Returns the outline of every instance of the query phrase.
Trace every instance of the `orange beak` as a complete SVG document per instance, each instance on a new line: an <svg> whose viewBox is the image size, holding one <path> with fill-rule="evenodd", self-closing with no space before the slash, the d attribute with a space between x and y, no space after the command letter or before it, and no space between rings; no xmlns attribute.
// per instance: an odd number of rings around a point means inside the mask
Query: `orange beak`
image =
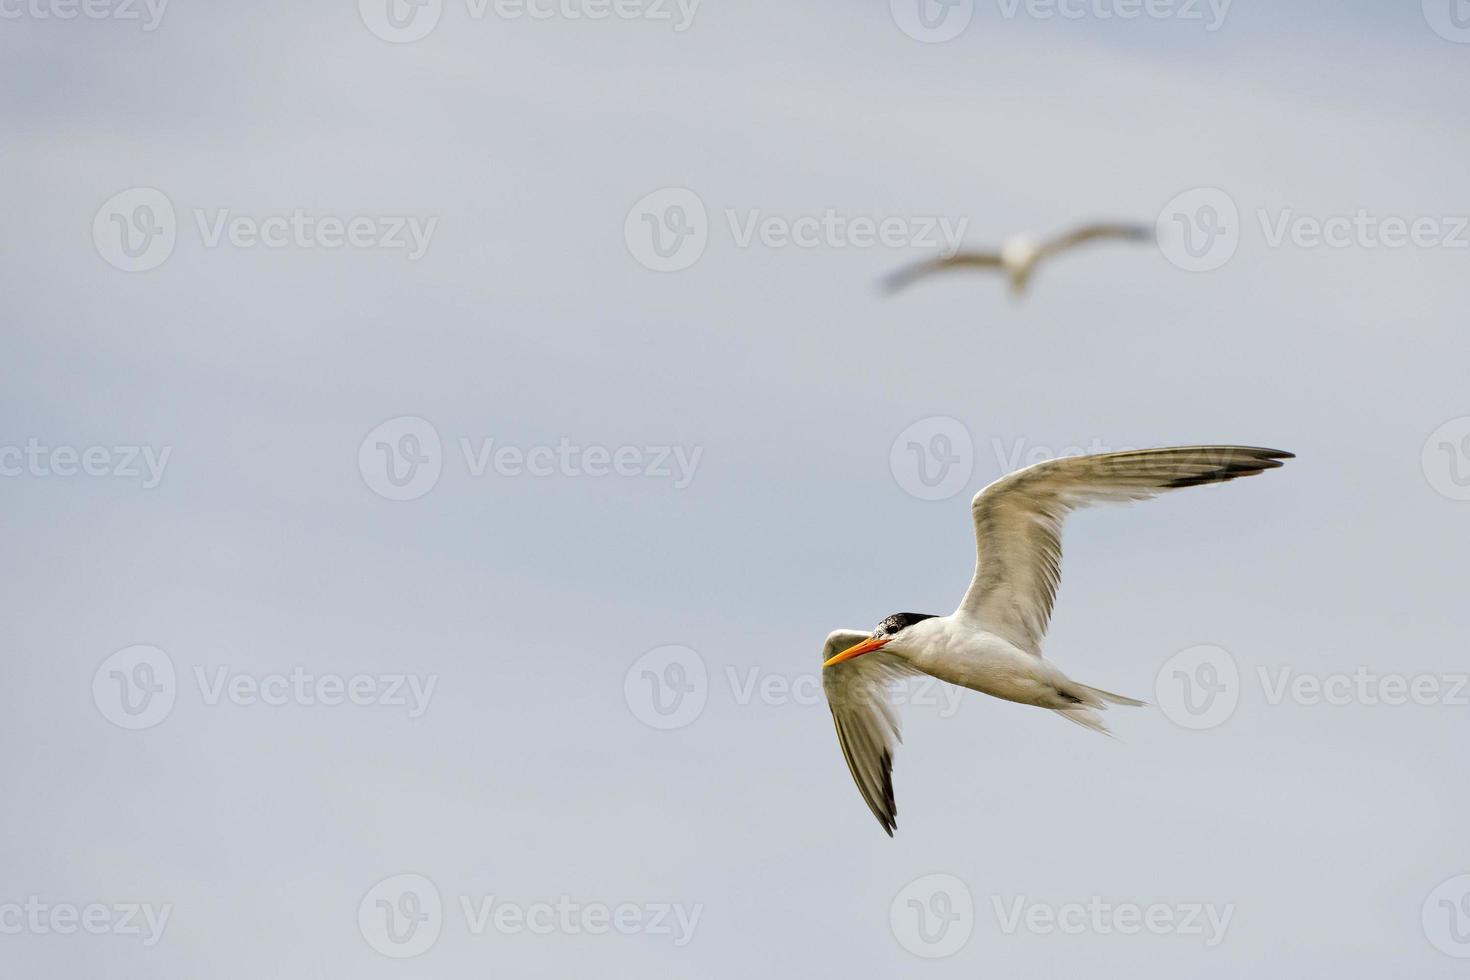
<svg viewBox="0 0 1470 980"><path fill-rule="evenodd" d="M836 665L881 648L889 642L889 638L871 637L839 653L823 663L824 668Z"/></svg>

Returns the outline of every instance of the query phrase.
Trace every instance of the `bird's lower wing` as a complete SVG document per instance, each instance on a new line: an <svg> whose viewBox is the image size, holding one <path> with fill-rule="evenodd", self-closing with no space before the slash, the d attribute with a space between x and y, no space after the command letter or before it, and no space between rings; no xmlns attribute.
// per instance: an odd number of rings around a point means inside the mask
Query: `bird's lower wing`
<svg viewBox="0 0 1470 980"><path fill-rule="evenodd" d="M988 253L964 252L950 256L919 262L902 268L884 278L883 283L884 289L891 292L907 287L918 280L939 272L959 268L998 268L1002 266L1002 260L998 254Z"/></svg>
<svg viewBox="0 0 1470 980"><path fill-rule="evenodd" d="M1062 525L1068 512L1094 503L1142 500L1171 489L1224 482L1278 467L1293 454L1277 450L1236 446L1194 446L1065 458L1043 462L1001 478L982 490L971 503L977 546L977 567L959 611L1028 652L1039 655L1060 580Z"/></svg>
<svg viewBox="0 0 1470 980"><path fill-rule="evenodd" d="M891 837L896 826L896 806L892 782L892 759L901 735L899 719L890 699L892 682L915 672L902 659L878 650L822 670L823 686L834 721L840 745L855 783L874 816ZM823 650L823 662L871 635L866 631L838 630L829 635Z"/></svg>

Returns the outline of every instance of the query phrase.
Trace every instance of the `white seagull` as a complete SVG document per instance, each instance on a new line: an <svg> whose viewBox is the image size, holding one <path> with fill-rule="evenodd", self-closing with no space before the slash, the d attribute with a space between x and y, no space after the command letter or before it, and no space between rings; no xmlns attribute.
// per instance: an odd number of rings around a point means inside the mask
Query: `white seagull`
<svg viewBox="0 0 1470 980"><path fill-rule="evenodd" d="M1172 489L1224 482L1279 467L1293 454L1277 450L1236 446L1192 446L1073 457L1042 462L998 479L975 496L971 506L978 551L975 575L957 610L949 616L898 613L885 618L874 631L834 630L823 648L823 684L846 763L868 806L890 837L896 825L891 759L901 731L889 697L895 679L919 673L1002 699L1053 710L1066 719L1105 734L1107 730L1097 711L1112 705L1139 706L1142 702L1075 682L1042 655L1042 645L1060 579L1062 525L1068 512L1095 503L1143 500Z"/></svg>
<svg viewBox="0 0 1470 980"><path fill-rule="evenodd" d="M1008 276L1012 295L1019 296L1024 293L1033 273L1040 262L1070 248L1089 242L1109 239L1141 242L1154 240L1155 232L1151 226L1109 223L1095 223L1079 227L1043 241L1028 234L1018 235L1007 240L998 252L963 252L917 263L901 269L886 278L883 283L888 291L896 291L937 272L965 268L1000 269Z"/></svg>

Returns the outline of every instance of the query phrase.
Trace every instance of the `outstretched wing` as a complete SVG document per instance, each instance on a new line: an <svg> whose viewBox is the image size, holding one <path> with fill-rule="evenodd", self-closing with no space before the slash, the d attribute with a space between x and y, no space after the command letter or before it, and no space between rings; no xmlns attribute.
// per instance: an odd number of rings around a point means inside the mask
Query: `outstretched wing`
<svg viewBox="0 0 1470 980"><path fill-rule="evenodd" d="M995 253L961 252L950 256L923 261L902 268L884 278L883 285L885 291L892 292L905 288L918 280L943 271L962 268L1001 268L1003 263L1000 255Z"/></svg>
<svg viewBox="0 0 1470 980"><path fill-rule="evenodd" d="M1062 525L1069 512L1094 503L1142 500L1172 489L1224 482L1281 466L1293 454L1277 450L1235 446L1197 446L1104 454L1045 461L999 479L981 491L971 503L977 543L976 573L956 615L969 617L1027 651L1039 656L1060 579Z"/></svg>
<svg viewBox="0 0 1470 980"><path fill-rule="evenodd" d="M892 781L892 758L901 734L898 716L889 699L892 681L913 673L906 661L878 650L822 670L823 686L835 724L840 745L855 783L873 814L891 837L896 826L896 809ZM838 630L829 635L823 649L823 662L871 635L868 631Z"/></svg>
<svg viewBox="0 0 1470 980"><path fill-rule="evenodd" d="M1093 241L1110 239L1140 242L1153 240L1155 232L1152 227L1141 225L1117 223L1096 223L1079 227L1057 236L1044 243L1040 250L1042 257L1048 257L1070 248Z"/></svg>

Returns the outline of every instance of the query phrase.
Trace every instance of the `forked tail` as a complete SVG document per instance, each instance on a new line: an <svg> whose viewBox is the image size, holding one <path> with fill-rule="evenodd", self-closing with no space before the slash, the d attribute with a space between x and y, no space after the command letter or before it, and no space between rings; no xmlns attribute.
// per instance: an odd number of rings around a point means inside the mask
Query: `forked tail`
<svg viewBox="0 0 1470 980"><path fill-rule="evenodd" d="M1146 702L1073 682L1063 692L1066 696L1077 699L1076 707L1052 709L1060 716L1076 724L1105 735L1112 735L1098 711L1106 710L1109 705L1136 707L1145 706Z"/></svg>

